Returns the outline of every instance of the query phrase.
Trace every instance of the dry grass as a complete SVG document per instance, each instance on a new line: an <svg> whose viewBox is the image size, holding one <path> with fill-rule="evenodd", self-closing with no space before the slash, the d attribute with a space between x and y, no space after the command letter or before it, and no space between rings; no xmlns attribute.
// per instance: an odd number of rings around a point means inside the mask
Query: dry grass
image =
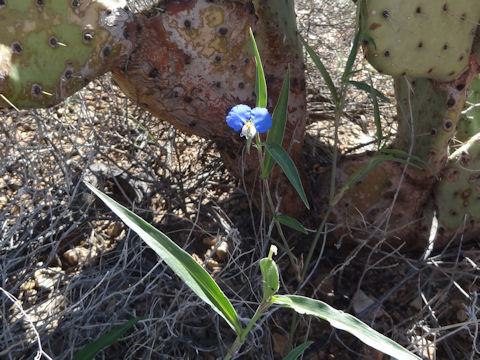
<svg viewBox="0 0 480 360"><path fill-rule="evenodd" d="M240 184L224 170L214 146L208 141L184 135L139 110L117 90L107 75L61 105L48 110L0 114L0 285L4 292L0 296L0 359L31 359L41 350L53 359L70 359L72 354L118 324L137 316L146 316L127 335L99 355L100 359L213 359L224 355L235 336L227 325L183 285L155 254L86 191L80 180L86 179L154 224L192 254L210 270L245 322L251 316L261 295L261 281L258 260L266 254L272 227L266 219L254 209ZM366 242L354 248L325 236L319 247L305 283L298 293L324 300L338 308L352 312L380 331L431 359L474 359L479 357L478 332L479 304L477 300L480 251L475 245L462 243L428 255L381 249ZM336 78L348 52L352 26L352 6L346 1L311 0L297 2L302 33L314 46ZM345 359L378 358L353 338L317 320L303 317L298 325L296 343L311 339L315 341L304 359ZM275 359L289 330L291 312L271 310L251 332L239 357L243 359ZM333 109L320 77L309 70L309 130L311 146L329 142ZM372 114L368 99L360 93L352 92L342 124L343 134L341 145L343 151L368 141L372 127ZM294 293L298 286L284 254L277 258L282 273L282 292ZM229 256L222 260L214 250L222 240L228 242ZM389 82L372 74L373 83L391 95ZM386 126L391 118L392 106L385 105L382 110ZM310 240L291 233L289 240L295 245ZM18 302L7 296L5 291L16 297ZM369 81L368 72L359 74Z"/></svg>

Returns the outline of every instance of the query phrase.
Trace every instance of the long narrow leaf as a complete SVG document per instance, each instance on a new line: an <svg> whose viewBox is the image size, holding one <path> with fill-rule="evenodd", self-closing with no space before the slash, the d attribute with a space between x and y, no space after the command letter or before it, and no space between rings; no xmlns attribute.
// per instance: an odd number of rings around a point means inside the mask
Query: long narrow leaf
<svg viewBox="0 0 480 360"><path fill-rule="evenodd" d="M87 345L79 351L73 356L73 360L92 360L102 349L107 347L111 345L118 339L131 327L138 322L142 318L134 318L117 327L116 327L93 342Z"/></svg>
<svg viewBox="0 0 480 360"><path fill-rule="evenodd" d="M295 360L314 342L312 341L308 341L298 346L291 351L284 359L285 360Z"/></svg>
<svg viewBox="0 0 480 360"><path fill-rule="evenodd" d="M375 91L372 91L370 95L371 97L374 110L374 121L376 129L377 142L377 146L379 150L380 149L383 136L383 131L380 117L380 113L378 101Z"/></svg>
<svg viewBox="0 0 480 360"><path fill-rule="evenodd" d="M346 192L354 185L361 181L369 174L378 166L385 161L390 161L404 164L412 167L419 170L423 170L423 167L412 162L407 160L396 157L392 155L383 155L379 154L371 158L368 164L359 168L351 175L350 175L345 184L340 190L337 194L332 201L330 205L335 206L339 202ZM389 149L380 149L380 153L385 153L389 154L392 150L392 153L397 150ZM417 161L421 161L421 158L415 157Z"/></svg>
<svg viewBox="0 0 480 360"><path fill-rule="evenodd" d="M361 36L361 30L359 29L356 33L354 39L352 43L352 47L350 51L342 77L342 83L345 84L350 76L351 75L353 66L358 52L360 36Z"/></svg>
<svg viewBox="0 0 480 360"><path fill-rule="evenodd" d="M366 344L380 351L397 359L404 360L421 360L420 358L392 340L374 330L358 319L351 315L338 310L321 301L294 295L276 295L271 298L273 303L291 308L301 314L313 315L328 321L334 327L338 329L344 330L350 333Z"/></svg>
<svg viewBox="0 0 480 360"><path fill-rule="evenodd" d="M366 92L369 94L375 94L376 97L380 98L384 101L388 103L390 103L390 101L384 94L367 83L358 81L350 80L349 82L357 88Z"/></svg>
<svg viewBox="0 0 480 360"><path fill-rule="evenodd" d="M267 137L267 142L275 143L282 145L287 118L288 102L289 97L290 79L290 69L288 68L282 87L277 104L272 117L273 121L272 127L269 129ZM267 151L264 158L263 174L262 175L264 179L267 179L275 163L274 160Z"/></svg>
<svg viewBox="0 0 480 360"><path fill-rule="evenodd" d="M249 32L250 36L253 47L256 64L257 73L256 76L256 81L257 99L256 106L266 108L267 106L267 88L264 73L263 67L258 49L253 33L252 29L250 27Z"/></svg>
<svg viewBox="0 0 480 360"><path fill-rule="evenodd" d="M383 135L382 127L381 123L379 106L378 101L378 97L387 102L389 102L388 98L387 98L379 91L372 86L367 84L364 82L355 81L351 80L350 83L359 89L363 90L369 94L372 101L373 106L374 110L374 121L376 129L377 143L378 148L380 148Z"/></svg>
<svg viewBox="0 0 480 360"><path fill-rule="evenodd" d="M284 215L279 215L274 218L279 222L279 223L284 225L304 234L308 234L308 232L307 231L299 221L291 217Z"/></svg>
<svg viewBox="0 0 480 360"><path fill-rule="evenodd" d="M88 188L98 196L125 224L139 235L165 262L201 299L207 303L219 314L223 317L237 334L241 334L242 330L238 317L231 303L208 273L185 251L176 244L164 234L126 208L116 202L112 199L89 184L85 182Z"/></svg>
<svg viewBox="0 0 480 360"><path fill-rule="evenodd" d="M333 102L337 107L339 103L339 99L338 95L337 90L326 68L318 56L315 52L301 36L300 38L307 52L316 66L324 80L330 92Z"/></svg>
<svg viewBox="0 0 480 360"><path fill-rule="evenodd" d="M307 208L309 210L309 204L300 179L297 168L288 154L279 144L266 142L265 146L267 150L272 156L277 163L278 163L289 180L294 187Z"/></svg>
<svg viewBox="0 0 480 360"><path fill-rule="evenodd" d="M380 152L388 154L392 154L403 157L407 159L410 158L411 160L407 163L414 167L413 162L414 161L415 161L421 164L421 166L416 165L419 167L428 168L433 173L435 177L438 177L435 170L431 165L431 164L419 157L408 153L408 152L402 150L396 149L392 149L382 148L384 149L380 149Z"/></svg>

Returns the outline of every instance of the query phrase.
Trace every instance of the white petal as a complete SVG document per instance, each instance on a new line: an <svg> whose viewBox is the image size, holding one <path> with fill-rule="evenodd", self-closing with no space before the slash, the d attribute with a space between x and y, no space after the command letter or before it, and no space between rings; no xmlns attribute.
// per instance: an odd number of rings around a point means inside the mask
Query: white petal
<svg viewBox="0 0 480 360"><path fill-rule="evenodd" d="M254 137L256 133L256 129L254 124L249 119L244 125L241 132L241 136L243 136L248 139L250 139Z"/></svg>

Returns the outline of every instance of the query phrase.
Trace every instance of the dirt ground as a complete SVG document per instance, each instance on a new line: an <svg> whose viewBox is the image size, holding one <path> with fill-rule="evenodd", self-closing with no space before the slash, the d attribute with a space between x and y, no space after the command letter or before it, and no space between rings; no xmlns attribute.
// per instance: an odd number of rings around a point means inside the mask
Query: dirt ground
<svg viewBox="0 0 480 360"><path fill-rule="evenodd" d="M144 317L123 337L98 355L97 359L215 359L224 356L235 337L228 325L181 283L155 254L86 189L81 179L89 181L163 231L209 270L245 322L252 316L263 292L258 260L268 254L270 236L275 237L269 218L255 210L241 183L227 173L212 142L185 135L139 109L120 92L107 74L58 106L45 110L0 112L0 359L30 359L34 358L69 359L77 351L117 325L138 316ZM478 338L480 251L477 244L459 244L431 253L406 253L398 249L384 249L368 243L348 244L327 234L321 238L305 282L299 285L284 251L276 257L281 272L281 292L314 297L349 312L426 359L480 359L480 346ZM353 34L354 8L351 1L301 0L296 2L300 32L319 54L336 81L345 62ZM323 164L329 164L333 130L333 105L324 82L308 61L308 131L306 143L307 170L312 184ZM295 346L309 340L314 341L302 359L387 359L344 332L338 331L318 319L300 316L293 337ZM240 352L238 359L281 359L291 326L292 311L272 307L252 330ZM367 96L352 89L340 129L340 152L371 150L375 132L372 106ZM393 93L390 78L378 75L359 55L357 79L372 81L393 103L380 103L384 134L395 134ZM293 252L300 257L314 237L315 219L309 236L287 233Z"/></svg>

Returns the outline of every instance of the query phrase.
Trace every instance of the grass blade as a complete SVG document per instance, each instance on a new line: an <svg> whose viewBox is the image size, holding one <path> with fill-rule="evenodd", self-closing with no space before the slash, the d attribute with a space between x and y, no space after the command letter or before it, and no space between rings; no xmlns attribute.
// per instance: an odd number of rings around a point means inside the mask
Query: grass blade
<svg viewBox="0 0 480 360"><path fill-rule="evenodd" d="M102 349L107 347L111 345L118 339L131 327L143 318L134 318L117 327L116 327L93 342L87 345L79 351L73 356L73 360L90 360L94 358Z"/></svg>
<svg viewBox="0 0 480 360"><path fill-rule="evenodd" d="M291 351L284 359L285 360L295 360L314 342L312 341L308 341L298 346Z"/></svg>
<svg viewBox="0 0 480 360"><path fill-rule="evenodd" d="M357 29L352 45L346 64L343 75L342 76L342 84L346 84L348 80L352 73L352 69L358 52L359 44L359 40L361 35L361 31Z"/></svg>
<svg viewBox="0 0 480 360"><path fill-rule="evenodd" d="M154 250L165 262L200 298L211 306L217 313L223 317L237 334L242 334L242 329L238 317L231 303L208 273L185 251L164 234L126 208L119 204L109 197L89 184L85 182L86 186L108 206L125 224L139 235L142 240Z"/></svg>
<svg viewBox="0 0 480 360"><path fill-rule="evenodd" d="M309 204L305 193L303 187L302 183L299 176L298 171L294 163L286 151L279 144L266 142L265 146L267 150L272 156L277 163L278 163L289 180L294 187L307 208L309 210Z"/></svg>
<svg viewBox="0 0 480 360"><path fill-rule="evenodd" d="M423 168L428 168L437 179L438 175L433 167L427 162L418 156L412 155L402 150L396 149L391 149L383 148L385 149L380 149L380 152L383 153L387 154L391 154L402 157L406 159L410 158L411 159L407 164L416 168L422 169ZM419 163L421 165L417 165L412 162L415 161Z"/></svg>
<svg viewBox="0 0 480 360"><path fill-rule="evenodd" d="M372 102L374 110L374 121L376 129L377 147L380 148L382 139L383 138L383 134L380 116L380 111L378 101L378 97L385 101L389 102L388 98L379 91L372 86L362 82L350 80L349 82L357 88L366 92L370 95Z"/></svg>
<svg viewBox="0 0 480 360"><path fill-rule="evenodd" d="M250 27L249 32L253 47L256 64L257 73L256 76L256 88L257 98L256 107L260 107L267 108L267 88L264 73L263 67L258 49L253 33L252 29Z"/></svg>
<svg viewBox="0 0 480 360"><path fill-rule="evenodd" d="M339 103L339 99L338 95L337 90L326 68L318 56L315 52L301 36L300 38L307 52L317 68L320 72L326 84L329 89L333 102L337 107Z"/></svg>
<svg viewBox="0 0 480 360"><path fill-rule="evenodd" d="M273 113L272 120L273 118L273 124L271 128L268 132L267 138L267 142L275 143L282 145L287 118L288 101L289 97L290 79L290 69L288 68L282 87L277 104ZM264 158L263 174L262 175L264 179L267 179L275 163L271 155L267 152Z"/></svg>
<svg viewBox="0 0 480 360"><path fill-rule="evenodd" d="M421 360L421 358L415 355L403 347L392 340L374 330L358 319L351 315L338 310L321 301L312 299L306 297L294 295L276 295L271 298L273 303L291 308L301 314L313 315L328 321L334 327L338 329L344 330L350 333L366 344L386 354L398 359L405 360Z"/></svg>
<svg viewBox="0 0 480 360"><path fill-rule="evenodd" d="M364 82L355 81L353 80L348 81L357 88L366 92L369 94L375 94L376 97L379 98L388 103L390 103L390 100L381 92L370 85Z"/></svg>
<svg viewBox="0 0 480 360"><path fill-rule="evenodd" d="M283 215L280 215L275 217L278 222L297 231L306 235L309 233L307 231L299 221L291 217Z"/></svg>

